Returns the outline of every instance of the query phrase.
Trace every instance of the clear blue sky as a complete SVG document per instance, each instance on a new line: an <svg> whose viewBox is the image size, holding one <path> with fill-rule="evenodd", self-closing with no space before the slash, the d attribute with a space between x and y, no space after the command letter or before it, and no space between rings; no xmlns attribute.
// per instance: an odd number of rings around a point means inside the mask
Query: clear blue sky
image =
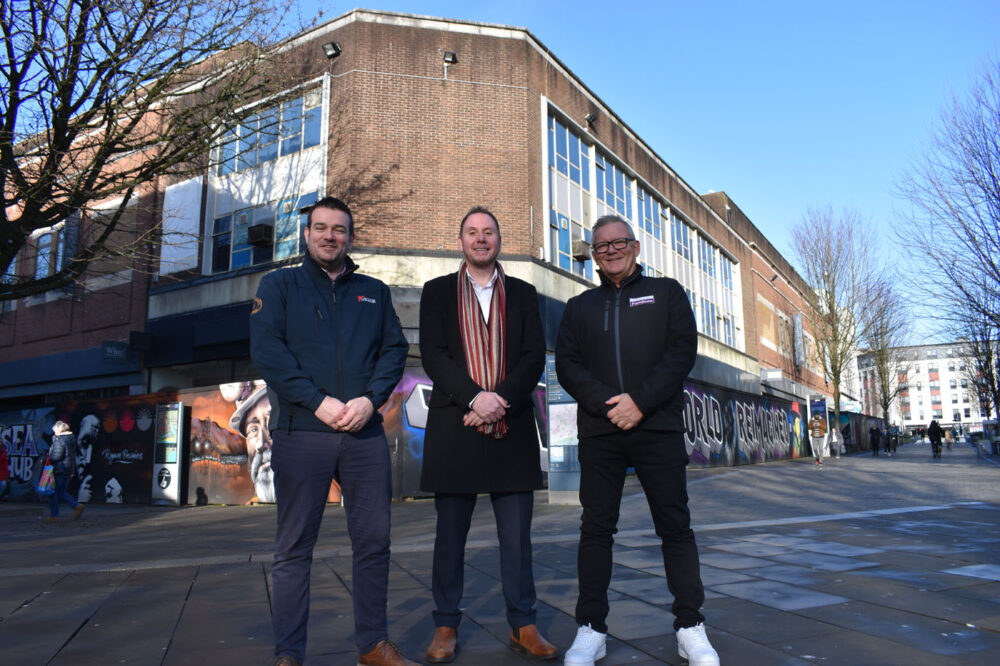
<svg viewBox="0 0 1000 666"><path fill-rule="evenodd" d="M886 246L892 241L888 227L902 203L893 194L893 182L923 148L952 94L964 95L989 60L1000 58L1000 4L997 0L791 1L776 2L639 0L551 2L544 0L507 0L482 2L375 0L367 8L526 27L628 124L699 193L724 190L788 259L794 262L789 231L812 205L855 209L879 228ZM308 0L297 0L304 17L312 17L323 7L325 22L355 7Z"/></svg>

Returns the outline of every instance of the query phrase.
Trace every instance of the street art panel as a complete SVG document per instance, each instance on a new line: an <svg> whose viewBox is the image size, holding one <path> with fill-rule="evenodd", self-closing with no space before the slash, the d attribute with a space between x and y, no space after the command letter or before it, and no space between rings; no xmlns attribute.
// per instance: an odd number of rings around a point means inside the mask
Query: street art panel
<svg viewBox="0 0 1000 666"><path fill-rule="evenodd" d="M807 455L801 404L766 396L758 396L711 387L693 382L684 382L684 409L685 443L690 459L690 464L696 466L727 466L801 457Z"/></svg>
<svg viewBox="0 0 1000 666"><path fill-rule="evenodd" d="M51 442L52 426L55 421L54 409L50 407L20 410L0 413L0 443L6 450L9 469L6 500L23 502L36 500L35 486Z"/></svg>

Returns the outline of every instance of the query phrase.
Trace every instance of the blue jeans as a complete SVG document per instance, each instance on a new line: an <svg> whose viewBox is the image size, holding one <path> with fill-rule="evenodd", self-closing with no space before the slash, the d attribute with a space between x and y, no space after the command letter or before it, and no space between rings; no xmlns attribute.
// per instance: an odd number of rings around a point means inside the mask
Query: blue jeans
<svg viewBox="0 0 1000 666"><path fill-rule="evenodd" d="M359 437L346 432L274 431L271 457L277 505L277 523L274 560L272 567L272 621L276 644L275 656L289 655L301 663L305 658L310 596L310 568L331 481L335 478L341 485L353 555L353 594L356 644L362 654L369 652L380 641L387 638L387 594L390 553L391 462L384 432L379 429L378 434Z"/></svg>
<svg viewBox="0 0 1000 666"><path fill-rule="evenodd" d="M581 470L579 498L583 507L578 555L579 595L575 613L578 626L589 624L595 630L606 634L609 608L607 591L611 580L613 536L617 531L624 480L628 466L633 466L645 493L657 535L660 539L668 588L673 595L674 630L693 626L705 620L699 610L704 601L704 591L700 576L700 564L694 533L691 529L686 486L686 467L688 460L682 433L648 432L638 430L602 437L581 438L578 453Z"/></svg>
<svg viewBox="0 0 1000 666"><path fill-rule="evenodd" d="M71 477L67 475L56 474L54 478L54 493L49 496L50 508L50 515L57 518L59 514L59 504L60 500L65 502L75 509L79 504L76 498L67 492L67 488Z"/></svg>

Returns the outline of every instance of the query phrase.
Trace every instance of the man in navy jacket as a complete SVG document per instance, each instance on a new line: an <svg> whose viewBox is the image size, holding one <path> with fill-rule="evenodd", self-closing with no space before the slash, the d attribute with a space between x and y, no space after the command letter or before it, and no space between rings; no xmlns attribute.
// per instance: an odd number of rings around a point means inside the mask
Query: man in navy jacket
<svg viewBox="0 0 1000 666"><path fill-rule="evenodd" d="M608 590L612 569L612 547L627 467L633 466L648 500L657 536L661 538L667 584L674 597L673 608L680 657L687 658L692 666L717 666L720 662L705 633L700 608L704 600L697 547L690 523L686 485L687 453L683 438L683 382L693 367L697 356L697 330L693 313L682 286L673 279L646 277L637 262L640 246L627 222L616 216L604 216L594 223L592 255L600 269L601 285L569 299L559 328L556 346L556 368L559 382L578 403L579 462L581 469L579 497L583 508L578 558L579 595L576 609L577 637L565 656L565 666L591 666L606 653Z"/></svg>
<svg viewBox="0 0 1000 666"><path fill-rule="evenodd" d="M391 464L381 416L375 409L386 401L403 373L408 346L391 302L389 288L381 281L356 273L357 267L347 254L354 237L352 215L344 202L329 196L314 204L304 234L308 252L301 265L276 271L262 278L251 313L251 358L267 384L271 400L272 466L277 504L277 532L272 577L276 666L296 666L304 660L308 619L310 566L331 479L336 479L342 487L349 534L352 542L355 637L362 666L412 665L387 638L387 597L390 531Z"/></svg>

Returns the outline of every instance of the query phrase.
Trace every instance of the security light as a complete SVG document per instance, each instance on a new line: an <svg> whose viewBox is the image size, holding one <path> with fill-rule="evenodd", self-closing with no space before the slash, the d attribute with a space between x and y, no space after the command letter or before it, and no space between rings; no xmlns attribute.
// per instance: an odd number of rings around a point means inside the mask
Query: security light
<svg viewBox="0 0 1000 666"><path fill-rule="evenodd" d="M332 59L340 55L342 51L340 46L338 42L333 41L325 44L324 43L322 47L325 54L328 59Z"/></svg>

